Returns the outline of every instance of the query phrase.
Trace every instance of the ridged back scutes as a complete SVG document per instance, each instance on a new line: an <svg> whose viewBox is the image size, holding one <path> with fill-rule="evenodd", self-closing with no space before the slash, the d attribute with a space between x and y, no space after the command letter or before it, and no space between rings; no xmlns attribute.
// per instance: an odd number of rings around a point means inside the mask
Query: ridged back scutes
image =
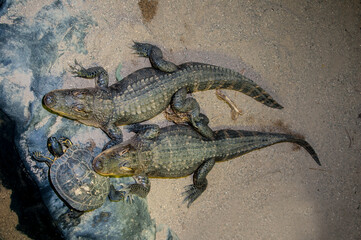
<svg viewBox="0 0 361 240"><path fill-rule="evenodd" d="M183 125L179 124L180 125L173 125L165 127L160 129L160 135L168 135L166 136L176 135L191 136L196 138L203 139L203 137L196 131L191 127L187 125Z"/></svg>
<svg viewBox="0 0 361 240"><path fill-rule="evenodd" d="M131 73L118 82L110 86L110 88L120 94L128 88L128 87L133 85L134 84L138 84L136 83L145 79L153 77L157 77L165 75L166 73L154 68L149 67L147 68L143 68Z"/></svg>
<svg viewBox="0 0 361 240"><path fill-rule="evenodd" d="M254 131L236 130L228 129L225 129L221 130L215 131L215 139L218 140L226 139L231 138L236 138L252 136L256 136L277 135L281 136L284 134L275 134L260 132Z"/></svg>
<svg viewBox="0 0 361 240"><path fill-rule="evenodd" d="M186 87L189 92L203 91L213 89L227 89L239 91L272 108L283 108L273 98L260 87L250 79L235 71L218 66L203 63L189 62L179 65L179 69L171 73L163 72L159 70L151 68L146 68L140 69L130 74L119 82L109 87L113 90L113 95L122 96L124 92L131 96L127 96L133 98L142 95L147 91L156 91L156 89L163 91L170 91L168 97L172 95L181 88Z"/></svg>
<svg viewBox="0 0 361 240"><path fill-rule="evenodd" d="M180 65L180 69L187 69L189 72L193 70L196 71L207 70L208 72L212 72L212 79L205 79L208 81L201 83L195 83L195 85L190 87L190 91L203 91L213 89L228 89L237 91L241 92L270 107L279 109L284 108L274 100L267 92L254 82L250 79L235 71L230 69L208 64L194 62L190 62Z"/></svg>

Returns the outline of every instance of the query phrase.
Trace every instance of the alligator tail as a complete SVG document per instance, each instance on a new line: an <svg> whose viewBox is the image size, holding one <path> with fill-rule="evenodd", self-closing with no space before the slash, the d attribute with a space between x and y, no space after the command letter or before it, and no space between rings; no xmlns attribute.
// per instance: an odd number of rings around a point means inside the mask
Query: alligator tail
<svg viewBox="0 0 361 240"><path fill-rule="evenodd" d="M319 159L316 152L308 142L304 140L288 134L271 133L267 133L252 131L234 130L225 130L220 130L215 132L215 141L222 140L221 142L228 145L223 148L227 152L215 160L222 161L237 157L252 151L270 146L274 144L285 142L289 142L297 144L305 149L311 156L317 164L321 166Z"/></svg>
<svg viewBox="0 0 361 240"><path fill-rule="evenodd" d="M217 66L199 63L186 63L179 66L183 69L187 68L189 72L195 70L202 73L203 77L198 83L192 86L191 92L199 91L203 91L213 89L226 89L235 90L243 93L251 97L257 101L269 107L279 109L284 108L278 103L264 90L254 82L252 80L233 70ZM197 79L197 76L194 76L194 79Z"/></svg>
<svg viewBox="0 0 361 240"><path fill-rule="evenodd" d="M283 107L272 98L267 92L254 82L246 77L238 73L236 76L237 77L237 81L233 82L235 83L226 89L230 89L238 91L239 91L251 97L257 101L269 107L277 109L282 109Z"/></svg>

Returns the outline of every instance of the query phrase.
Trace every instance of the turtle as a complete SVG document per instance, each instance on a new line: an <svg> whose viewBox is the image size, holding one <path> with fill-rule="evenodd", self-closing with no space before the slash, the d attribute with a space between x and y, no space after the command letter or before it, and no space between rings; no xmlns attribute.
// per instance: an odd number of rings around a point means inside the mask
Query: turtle
<svg viewBox="0 0 361 240"><path fill-rule="evenodd" d="M47 143L48 151L55 157L52 159L43 155L39 152L33 152L32 157L37 161L46 163L49 167L49 178L52 185L58 195L71 209L81 212L90 211L102 206L109 194L110 188L109 178L97 174L92 167L92 159L93 161L92 151L94 147L94 142L88 147L83 147L79 145L73 145L70 139L63 137L58 139L55 137L48 137Z"/></svg>

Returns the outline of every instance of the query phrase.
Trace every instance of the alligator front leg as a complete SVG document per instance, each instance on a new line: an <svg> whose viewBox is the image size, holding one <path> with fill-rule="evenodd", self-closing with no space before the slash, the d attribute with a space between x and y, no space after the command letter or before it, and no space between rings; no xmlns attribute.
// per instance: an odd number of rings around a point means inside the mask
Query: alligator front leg
<svg viewBox="0 0 361 240"><path fill-rule="evenodd" d="M142 124L137 123L133 124L126 126L126 128L129 132L133 132L139 135L141 138L146 139L153 139L157 137L158 137L160 128L159 125L153 124Z"/></svg>
<svg viewBox="0 0 361 240"><path fill-rule="evenodd" d="M163 58L163 54L162 52L157 46L146 43L144 43L134 42L133 48L139 56L146 57L148 57L153 67L160 70L164 72L173 72L177 70L178 68L175 64L171 62L166 60Z"/></svg>
<svg viewBox="0 0 361 240"><path fill-rule="evenodd" d="M90 79L94 79L95 77L95 84L97 87L104 88L108 88L109 78L107 71L102 67L97 67L85 68L75 60L75 61L74 65L69 65L72 71L71 72L77 77L85 78Z"/></svg>
<svg viewBox="0 0 361 240"><path fill-rule="evenodd" d="M206 160L198 167L193 176L193 184L190 185L186 187L186 191L182 194L186 196L183 202L188 202L187 207L189 208L192 203L204 192L207 186L207 181L206 177L207 175L213 167L215 163L215 158L211 158Z"/></svg>
<svg viewBox="0 0 361 240"><path fill-rule="evenodd" d="M121 184L121 189L117 191L113 185L111 185L109 196L110 201L128 200L131 204L134 200L134 195L144 198L147 196L150 190L150 182L148 177L144 175L137 175L133 177L135 181L135 183L131 184Z"/></svg>
<svg viewBox="0 0 361 240"><path fill-rule="evenodd" d="M213 138L213 133L212 129L208 126L209 121L207 117L203 114L200 113L200 108L198 102L193 98L187 98L187 91L184 87L175 93L172 100L172 106L175 111L181 112L185 112L189 113L190 117L190 122L191 124L199 133L208 138L211 139Z"/></svg>
<svg viewBox="0 0 361 240"><path fill-rule="evenodd" d="M105 127L102 127L102 130L112 139L107 143L105 144L102 150L103 151L122 142L123 140L123 135L121 129L117 126L113 124L111 124Z"/></svg>

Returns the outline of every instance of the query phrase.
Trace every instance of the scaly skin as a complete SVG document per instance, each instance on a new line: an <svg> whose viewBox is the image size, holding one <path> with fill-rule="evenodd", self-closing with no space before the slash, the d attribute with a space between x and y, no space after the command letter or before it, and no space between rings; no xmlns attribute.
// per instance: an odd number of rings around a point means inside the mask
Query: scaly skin
<svg viewBox="0 0 361 240"><path fill-rule="evenodd" d="M131 130L137 133L134 137L127 141L106 150L99 154L93 161L93 167L96 172L102 175L123 177L126 176L135 176L138 182L130 185L123 190L128 194L136 194L144 197L150 191L150 185L148 177L162 177L171 178L184 177L194 173L193 178L193 184L188 186L185 193L187 202L189 207L194 200L198 198L207 186L207 181L206 176L212 168L215 162L227 160L240 156L254 150L263 148L281 142L291 142L299 145L306 149L316 162L317 164L321 165L316 153L312 147L305 141L288 134L253 132L255 131L229 130L223 130L215 131L214 138L210 140L202 136L189 127L182 125L175 125L159 129L158 125L132 125Z"/></svg>
<svg viewBox="0 0 361 240"><path fill-rule="evenodd" d="M101 128L112 140L105 148L109 147L122 141L122 131L116 126L137 123L150 119L162 112L171 103L174 110L180 112L187 112L190 116L190 124L205 137L212 138L213 132L208 126L208 118L200 112L198 103L192 98L187 98L187 93L212 89L230 89L242 92L267 106L279 109L283 108L272 97L250 79L232 70L207 64L190 62L178 66L163 59L163 55L159 48L149 44L135 43L134 48L139 55L149 57L154 68L143 68L129 75L119 82L108 87L108 73L101 67L94 67L86 69L76 62L72 68L75 76L86 78L95 78L96 88L70 89L55 90L43 96L43 104L50 110L58 114L78 121L85 124Z"/></svg>

